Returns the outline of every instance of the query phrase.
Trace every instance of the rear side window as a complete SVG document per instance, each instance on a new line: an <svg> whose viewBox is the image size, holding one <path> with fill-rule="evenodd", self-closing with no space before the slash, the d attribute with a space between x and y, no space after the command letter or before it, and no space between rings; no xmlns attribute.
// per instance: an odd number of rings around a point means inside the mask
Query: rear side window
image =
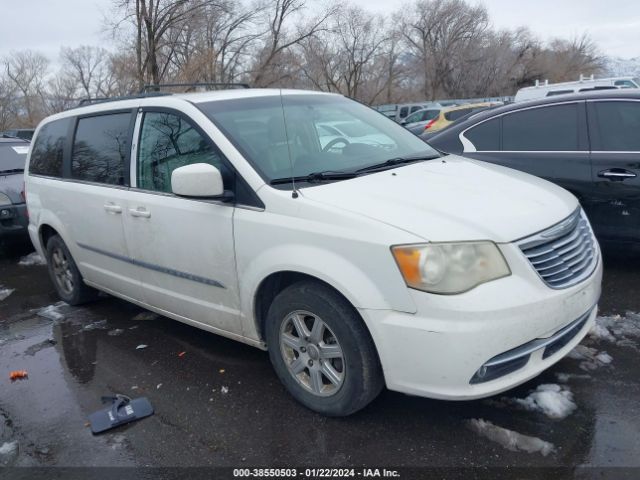
<svg viewBox="0 0 640 480"><path fill-rule="evenodd" d="M577 104L564 104L526 110L508 114L503 116L502 139L504 151L578 151L578 109Z"/></svg>
<svg viewBox="0 0 640 480"><path fill-rule="evenodd" d="M130 144L130 126L131 113L124 113L108 114L90 117L80 118L77 125L73 146L71 170L72 178L81 180L114 185L124 185L126 160L129 156Z"/></svg>
<svg viewBox="0 0 640 480"><path fill-rule="evenodd" d="M594 150L607 151L640 151L640 102L593 102L596 113L596 118L599 137L599 144L594 144Z"/></svg>
<svg viewBox="0 0 640 480"><path fill-rule="evenodd" d="M448 112L445 113L445 119L449 121L454 121L466 115L471 112L472 112L473 108L466 108L464 109L459 109Z"/></svg>
<svg viewBox="0 0 640 480"><path fill-rule="evenodd" d="M494 118L483 123L467 131L464 135L475 147L477 151L500 151L500 118Z"/></svg>
<svg viewBox="0 0 640 480"><path fill-rule="evenodd" d="M29 173L53 177L62 177L63 157L65 141L67 136L70 119L62 119L50 122L42 126L33 144L29 169Z"/></svg>

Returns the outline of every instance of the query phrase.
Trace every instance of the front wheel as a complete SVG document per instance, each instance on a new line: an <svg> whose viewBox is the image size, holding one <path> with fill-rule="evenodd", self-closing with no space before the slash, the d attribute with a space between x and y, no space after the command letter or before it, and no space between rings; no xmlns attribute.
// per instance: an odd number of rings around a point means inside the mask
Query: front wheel
<svg viewBox="0 0 640 480"><path fill-rule="evenodd" d="M88 302L97 298L97 291L85 284L79 271L65 243L59 235L54 235L48 241L46 247L47 261L49 274L58 295L62 300L71 305L79 305Z"/></svg>
<svg viewBox="0 0 640 480"><path fill-rule="evenodd" d="M345 416L360 410L378 395L384 384L383 377L376 350L370 335L358 313L342 296L326 285L315 281L304 281L290 286L277 295L268 312L266 330L270 359L278 376L290 393L303 405L322 414L333 416Z"/></svg>

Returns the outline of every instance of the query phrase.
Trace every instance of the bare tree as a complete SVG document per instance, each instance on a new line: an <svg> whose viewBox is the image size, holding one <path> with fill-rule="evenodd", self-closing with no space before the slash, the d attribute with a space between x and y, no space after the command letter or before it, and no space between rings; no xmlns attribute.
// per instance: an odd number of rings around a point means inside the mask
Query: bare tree
<svg viewBox="0 0 640 480"><path fill-rule="evenodd" d="M305 75L312 83L315 88L339 92L364 102L372 103L392 82L393 70L388 68L389 50L393 48L392 41L392 34L387 30L382 16L371 14L358 7L348 7L339 11L330 21L327 29L303 41L304 62L302 68Z"/></svg>
<svg viewBox="0 0 640 480"><path fill-rule="evenodd" d="M472 6L462 0L417 0L404 16L403 29L405 44L419 66L424 80L424 94L429 98L433 99L441 95L449 95L453 93L451 86L456 80L454 76L457 66L478 59L468 56L468 52L473 52L472 45L479 41L489 25L487 11L482 5Z"/></svg>
<svg viewBox="0 0 640 480"><path fill-rule="evenodd" d="M110 53L104 48L84 45L76 48L68 48L62 47L60 55L63 67L67 73L78 85L82 91L84 96L89 99L99 96L106 96L108 90L107 85L110 75L109 67Z"/></svg>
<svg viewBox="0 0 640 480"><path fill-rule="evenodd" d="M215 0L114 0L114 5L124 16L122 21L133 23L135 30L135 47L138 82L140 89L148 80L155 85L159 84L172 61L180 32L188 23L192 19L202 12L208 6L213 6L219 3ZM122 22L118 22L116 28L120 27Z"/></svg>
<svg viewBox="0 0 640 480"><path fill-rule="evenodd" d="M283 62L285 56L290 60L294 53L287 51L292 47L297 45L326 28L326 24L329 18L335 14L337 7L330 7L304 23L303 16L306 6L304 0L267 0L263 5L264 14L261 22L266 28L261 35L264 39L262 46L256 54L256 58L252 70L253 84L257 86L268 86L292 75L290 69L291 63ZM290 23L297 22L297 28L291 28Z"/></svg>
<svg viewBox="0 0 640 480"><path fill-rule="evenodd" d="M182 31L174 57L175 76L179 79L185 81L224 82L230 83L241 80L247 73L252 55L260 36L256 22L262 13L262 8L228 0L224 0L218 5L208 5L203 12L191 21L188 26Z"/></svg>
<svg viewBox="0 0 640 480"><path fill-rule="evenodd" d="M34 126L40 120L44 113L42 106L42 100L45 94L45 80L48 70L49 62L47 58L40 53L29 50L25 50L12 53L9 57L4 60L4 68L7 79L16 87L19 96L15 100L25 112L27 125Z"/></svg>

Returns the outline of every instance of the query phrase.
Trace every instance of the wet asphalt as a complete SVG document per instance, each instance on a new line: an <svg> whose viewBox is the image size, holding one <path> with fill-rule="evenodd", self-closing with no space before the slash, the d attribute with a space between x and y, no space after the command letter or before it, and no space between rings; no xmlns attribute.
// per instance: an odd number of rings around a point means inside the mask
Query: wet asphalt
<svg viewBox="0 0 640 480"><path fill-rule="evenodd" d="M344 419L325 418L300 406L286 393L271 368L267 353L162 317L135 319L144 310L110 296L83 307L62 306L57 309L64 317L54 320L40 316L37 310L58 302L44 266L18 266L23 251L11 251L0 256L0 288L15 289L0 305L0 446L9 444L17 448L0 454L1 466L368 466L565 467L586 466L609 467L640 467L640 338L620 345L588 337L583 343L613 357L613 362L587 371L578 359L566 358L534 380L494 399L462 402L435 401L386 391L363 411ZM632 258L606 258L601 314L640 312L640 256ZM85 423L89 414L103 407L99 397L116 393L148 397L155 409L154 415L95 437ZM552 419L539 412L526 411L500 399L505 396L523 398L540 384L558 383L571 389L578 409L562 420ZM550 442L556 447L551 454L515 452L479 435L469 427L471 419L483 419L501 427ZM28 370L28 379L9 381L9 371Z"/></svg>

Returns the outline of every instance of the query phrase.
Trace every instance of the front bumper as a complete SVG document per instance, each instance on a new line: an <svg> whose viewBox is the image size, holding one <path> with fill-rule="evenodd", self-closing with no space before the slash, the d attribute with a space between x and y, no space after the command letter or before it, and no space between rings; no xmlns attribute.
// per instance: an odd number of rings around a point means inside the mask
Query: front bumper
<svg viewBox="0 0 640 480"><path fill-rule="evenodd" d="M566 289L554 290L545 285L515 245L500 246L512 270L512 275L480 286L461 295L433 295L413 290L411 294L417 307L417 314L410 314L386 310L361 310L377 348L388 388L405 393L435 398L459 400L481 398L505 391L534 377L561 359L582 340L593 324L596 314L596 307L601 291L602 263L599 251L596 269L590 276L578 284ZM478 372L513 353L520 360L495 376L478 380Z"/></svg>
<svg viewBox="0 0 640 480"><path fill-rule="evenodd" d="M4 240L15 239L23 237L28 237L28 217L26 204L13 204L6 206L0 206L0 239Z"/></svg>

